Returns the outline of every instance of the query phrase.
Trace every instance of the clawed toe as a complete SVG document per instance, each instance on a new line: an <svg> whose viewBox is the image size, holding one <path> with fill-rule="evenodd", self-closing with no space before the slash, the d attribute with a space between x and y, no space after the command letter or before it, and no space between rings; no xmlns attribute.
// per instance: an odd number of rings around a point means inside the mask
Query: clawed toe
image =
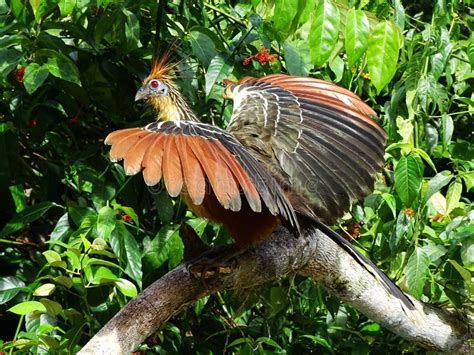
<svg viewBox="0 0 474 355"><path fill-rule="evenodd" d="M203 254L197 258L188 262L187 267L188 272L194 277L200 279L210 279L219 275L229 275L238 265L238 261L237 257L240 255L240 251L236 251L233 249L221 250L223 249L213 249Z"/></svg>

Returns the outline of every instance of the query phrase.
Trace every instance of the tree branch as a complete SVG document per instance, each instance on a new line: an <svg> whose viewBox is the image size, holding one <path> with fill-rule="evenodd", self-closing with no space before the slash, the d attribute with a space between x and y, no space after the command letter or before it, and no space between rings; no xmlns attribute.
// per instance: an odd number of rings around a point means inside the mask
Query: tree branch
<svg viewBox="0 0 474 355"><path fill-rule="evenodd" d="M275 231L271 239L243 252L238 258L238 266L228 275L221 274L204 283L190 276L184 264L171 271L148 287L136 298L132 300L103 327L86 345L79 354L128 354L171 317L176 314L184 307L204 296L220 290L232 288L239 289L253 287L295 272L308 276L321 283L337 297L395 333L422 346L432 350L454 353L468 353L469 349L468 339L472 335L467 325L455 314L414 301L420 311L417 319L407 316L400 306L400 301L386 292L374 279L372 275L358 264L332 241L318 230L309 230L307 237L295 238L282 228Z"/></svg>

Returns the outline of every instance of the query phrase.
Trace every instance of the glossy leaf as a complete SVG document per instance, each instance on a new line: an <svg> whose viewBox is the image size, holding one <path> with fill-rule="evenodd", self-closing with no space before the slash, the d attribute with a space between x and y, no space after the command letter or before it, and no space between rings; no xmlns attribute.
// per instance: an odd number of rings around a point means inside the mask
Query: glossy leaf
<svg viewBox="0 0 474 355"><path fill-rule="evenodd" d="M120 292L126 296L133 298L137 296L138 293L136 288L134 284L131 282L125 279L118 279L120 280L115 281L115 285L116 285Z"/></svg>
<svg viewBox="0 0 474 355"><path fill-rule="evenodd" d="M348 66L352 68L365 52L367 48L370 30L368 18L363 11L352 8L347 12L345 32L345 49L347 57Z"/></svg>
<svg viewBox="0 0 474 355"><path fill-rule="evenodd" d="M338 9L331 0L324 0L316 7L315 16L310 31L309 39L310 51L313 62L315 66L321 66L326 63L335 47L339 36L340 16Z"/></svg>
<svg viewBox="0 0 474 355"><path fill-rule="evenodd" d="M226 63L225 59L219 55L211 59L206 75L205 73L205 77L206 82L205 89L205 93L207 97L211 95L214 87L228 77L231 72L233 68L230 64ZM218 90L220 92L223 90L221 85Z"/></svg>
<svg viewBox="0 0 474 355"><path fill-rule="evenodd" d="M429 269L430 259L428 255L422 249L417 247L412 254L408 260L405 271L408 285L411 294L417 298L421 297L426 280L428 275Z"/></svg>
<svg viewBox="0 0 474 355"><path fill-rule="evenodd" d="M7 311L20 315L25 315L32 312L37 311L42 312L46 312L46 308L41 302L35 301L27 301L16 304Z"/></svg>
<svg viewBox="0 0 474 355"><path fill-rule="evenodd" d="M189 39L194 55L198 58L205 68L207 68L211 62L212 58L216 57L217 53L215 49L215 45L211 38L206 34L202 31L196 30L189 33Z"/></svg>
<svg viewBox="0 0 474 355"><path fill-rule="evenodd" d="M27 224L32 222L43 216L51 207L55 206L55 204L51 202L42 202L26 208L19 213L14 216L3 228L0 232L0 237L4 237L17 231L21 229L27 225Z"/></svg>
<svg viewBox="0 0 474 355"><path fill-rule="evenodd" d="M38 56L47 58L46 63L42 66L47 69L48 69L49 73L59 78L76 84L81 85L79 71L77 67L73 61L68 57L63 54L51 49L42 49L37 51L36 55Z"/></svg>
<svg viewBox="0 0 474 355"><path fill-rule="evenodd" d="M54 293L56 287L54 284L50 283L45 283L37 288L33 293L34 296L49 296Z"/></svg>
<svg viewBox="0 0 474 355"><path fill-rule="evenodd" d="M442 138L443 150L446 150L451 141L454 129L454 125L453 120L451 116L446 114L442 116L442 121L441 119L442 125Z"/></svg>
<svg viewBox="0 0 474 355"><path fill-rule="evenodd" d="M4 304L14 298L22 289L26 285L23 281L16 277L12 276L4 276L0 278L0 304Z"/></svg>
<svg viewBox="0 0 474 355"><path fill-rule="evenodd" d="M462 183L457 179L449 186L446 197L446 214L449 214L457 207L461 197L462 191Z"/></svg>
<svg viewBox="0 0 474 355"><path fill-rule="evenodd" d="M115 228L117 219L115 210L108 206L105 206L100 209L98 213L97 224L97 228L98 234L102 239L107 240L109 239L110 235Z"/></svg>
<svg viewBox="0 0 474 355"><path fill-rule="evenodd" d="M367 50L367 60L368 68L372 84L376 87L378 93L391 81L396 71L400 47L398 31L394 23L390 21L382 21L374 28L370 35Z"/></svg>
<svg viewBox="0 0 474 355"><path fill-rule="evenodd" d="M426 189L424 201L428 201L434 194L438 192L451 181L453 177L450 171L445 170L435 175L429 182Z"/></svg>
<svg viewBox="0 0 474 355"><path fill-rule="evenodd" d="M66 16L70 15L76 5L76 0L59 0L59 1L58 5L60 10L61 16Z"/></svg>
<svg viewBox="0 0 474 355"><path fill-rule="evenodd" d="M395 169L395 188L405 207L410 207L417 197L421 188L422 178L422 173L418 162L413 156L409 155L410 156L402 156L399 161Z"/></svg>
<svg viewBox="0 0 474 355"><path fill-rule="evenodd" d="M44 82L48 76L49 72L47 68L43 67L36 63L32 63L26 67L25 73L23 78L23 82L26 90L30 95L37 90Z"/></svg>
<svg viewBox="0 0 474 355"><path fill-rule="evenodd" d="M290 30L291 25L294 19L298 12L299 0L276 0L275 3L274 13L273 20L274 28L279 31L286 33Z"/></svg>
<svg viewBox="0 0 474 355"><path fill-rule="evenodd" d="M133 279L139 286L141 289L142 281L142 255L138 244L133 235L128 230L122 221L118 221L116 227L116 232L111 234L111 242L112 248L118 256L119 255L125 262L125 273Z"/></svg>
<svg viewBox="0 0 474 355"><path fill-rule="evenodd" d="M0 48L0 76L6 77L7 73L8 74L16 67L22 56L22 52L16 49L12 48Z"/></svg>
<svg viewBox="0 0 474 355"><path fill-rule="evenodd" d="M286 41L283 44L285 63L289 74L291 75L308 76L310 70L312 66L312 62L309 48L308 43L305 41L292 42Z"/></svg>

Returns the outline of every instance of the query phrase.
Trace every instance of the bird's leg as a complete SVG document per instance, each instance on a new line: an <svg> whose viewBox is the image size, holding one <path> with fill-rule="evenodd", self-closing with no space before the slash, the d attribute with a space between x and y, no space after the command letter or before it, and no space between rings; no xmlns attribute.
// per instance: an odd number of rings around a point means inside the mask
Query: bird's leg
<svg viewBox="0 0 474 355"><path fill-rule="evenodd" d="M184 222L180 225L180 236L183 242L184 246L184 260L187 262L194 259L198 256L207 251L210 250L210 247L202 241L193 228Z"/></svg>

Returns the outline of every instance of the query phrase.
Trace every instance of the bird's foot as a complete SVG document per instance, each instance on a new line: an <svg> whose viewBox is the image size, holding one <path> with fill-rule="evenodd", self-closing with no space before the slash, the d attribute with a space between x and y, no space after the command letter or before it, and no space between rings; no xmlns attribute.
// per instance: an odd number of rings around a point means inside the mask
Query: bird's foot
<svg viewBox="0 0 474 355"><path fill-rule="evenodd" d="M188 272L196 278L208 280L218 275L225 275L230 273L238 267L238 258L241 254L243 252L234 246L230 247L226 246L227 247L218 247L205 252L198 257L188 262L187 267Z"/></svg>

